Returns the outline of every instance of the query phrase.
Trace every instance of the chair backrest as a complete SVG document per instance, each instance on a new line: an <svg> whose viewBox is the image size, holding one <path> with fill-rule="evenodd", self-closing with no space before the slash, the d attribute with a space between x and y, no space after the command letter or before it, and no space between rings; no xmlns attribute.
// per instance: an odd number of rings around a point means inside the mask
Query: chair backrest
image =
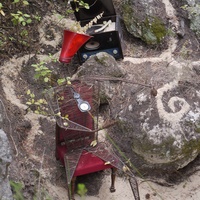
<svg viewBox="0 0 200 200"><path fill-rule="evenodd" d="M57 122L56 133L56 141L57 145L66 145L67 149L67 151L82 147L84 147L90 145L91 143L95 138L95 133L91 130L94 130L95 108L93 108L95 103L94 102L94 90L93 86L85 84L78 82L76 82L72 84L73 89L69 86L65 88L62 92L59 93L59 98L58 103L60 107L61 116L67 116L70 121L68 123L72 122L76 125L74 126L68 126L64 127L62 124L62 126L58 123ZM89 103L92 109L88 112L81 112L78 107L77 102L73 95L73 90L75 91L80 94L81 98Z"/></svg>
<svg viewBox="0 0 200 200"><path fill-rule="evenodd" d="M56 126L56 141L57 145L67 146L66 147L67 151L71 151L78 148L85 147L89 146L91 143L95 138L95 134L91 132L87 132L72 130L68 130L61 128L57 123Z"/></svg>

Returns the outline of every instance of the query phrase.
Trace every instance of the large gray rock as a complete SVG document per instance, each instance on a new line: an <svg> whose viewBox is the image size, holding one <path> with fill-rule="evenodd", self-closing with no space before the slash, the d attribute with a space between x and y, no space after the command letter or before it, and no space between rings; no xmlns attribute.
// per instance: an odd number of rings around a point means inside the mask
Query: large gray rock
<svg viewBox="0 0 200 200"><path fill-rule="evenodd" d="M120 77L124 76L122 71L118 66L118 64L114 58L115 57L113 57L105 52L100 52L95 55L91 56L78 70L78 71L74 76L74 77L87 76L92 76L90 75L96 76L96 75L100 76L105 75L103 76Z"/></svg>
<svg viewBox="0 0 200 200"><path fill-rule="evenodd" d="M153 90L148 89L142 86L134 86L130 84L123 84L119 89L121 95L117 98L112 98L111 108L113 107L113 113L119 120L118 126L115 130L114 134L117 135L119 145L123 147L120 143L124 141L123 145L129 143L133 152L143 159L141 165L145 165L150 168L156 166L161 169L177 170L184 167L189 163L195 159L200 152L200 80L196 70L196 64L194 67L189 64L182 63L181 65L175 62L166 68L166 62L156 64L152 65L151 63L132 66L130 79L140 83L151 83L153 76L156 83L157 92L157 96L152 95ZM111 96L110 91L106 96Z"/></svg>
<svg viewBox="0 0 200 200"><path fill-rule="evenodd" d="M127 1L123 1L123 7L122 5L123 14L123 18L127 29L130 33L136 37L140 38L148 44L157 44L161 42L164 38L167 33L166 22L166 16L165 6L162 2L161 0L155 0L157 1L149 0L125 0Z"/></svg>
<svg viewBox="0 0 200 200"><path fill-rule="evenodd" d="M193 30L196 34L199 39L200 37L200 4L199 0L186 0L187 4L186 3L183 7L186 11L187 9L188 15L189 20L190 18L190 26L191 30Z"/></svg>
<svg viewBox="0 0 200 200"><path fill-rule="evenodd" d="M9 142L7 137L5 133L1 128L0 130L0 199L3 200L13 200L13 198L11 190L8 179L7 180L8 167L10 164L12 159L11 154ZM0 124L2 127L3 118L0 112Z"/></svg>
<svg viewBox="0 0 200 200"><path fill-rule="evenodd" d="M7 178L5 179L1 179L0 177L0 196L1 200L13 200L13 196L10 188L9 180Z"/></svg>
<svg viewBox="0 0 200 200"><path fill-rule="evenodd" d="M126 63L126 69L127 73L123 81L107 81L103 82L101 90L104 98L109 99L109 106L111 110L110 114L114 119L118 119L118 123L109 132L113 131L113 138L122 151L126 152L130 159L134 155L139 158L139 163L134 163L139 168L153 168L165 170L177 170L184 167L189 163L195 159L200 152L200 83L199 74L200 62L179 63L174 61L169 64L163 60L163 62L153 63L132 64ZM109 75L109 64L107 64L107 73L103 70L105 66L99 65L95 57L91 57L80 69L78 74L98 75L98 70L100 71L99 77L104 78L101 76ZM153 81L158 94L153 88L149 86ZM116 70L120 71L120 67L116 65ZM111 66L111 71L113 70ZM139 83L138 85L134 83Z"/></svg>

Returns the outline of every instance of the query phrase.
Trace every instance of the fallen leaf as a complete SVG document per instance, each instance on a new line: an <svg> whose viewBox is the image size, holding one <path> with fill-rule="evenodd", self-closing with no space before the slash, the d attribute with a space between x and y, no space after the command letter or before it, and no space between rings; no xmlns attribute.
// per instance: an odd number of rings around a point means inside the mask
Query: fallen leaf
<svg viewBox="0 0 200 200"><path fill-rule="evenodd" d="M90 146L95 147L97 144L97 140L95 140L91 142Z"/></svg>
<svg viewBox="0 0 200 200"><path fill-rule="evenodd" d="M124 172L130 171L130 170L125 164L122 169L123 169Z"/></svg>
<svg viewBox="0 0 200 200"><path fill-rule="evenodd" d="M107 161L107 163L106 161L104 165L108 165L112 163L109 161Z"/></svg>

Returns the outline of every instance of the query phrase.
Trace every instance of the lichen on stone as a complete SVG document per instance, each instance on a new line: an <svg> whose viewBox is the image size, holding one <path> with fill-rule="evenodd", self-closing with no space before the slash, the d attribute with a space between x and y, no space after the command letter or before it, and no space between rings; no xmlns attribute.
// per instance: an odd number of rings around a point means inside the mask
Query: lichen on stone
<svg viewBox="0 0 200 200"><path fill-rule="evenodd" d="M151 2L149 5L148 3L144 1L138 2L134 2L130 0L129 1L125 1L123 4L123 18L127 29L132 35L141 39L145 42L150 45L155 45L161 43L164 39L168 32L167 28L165 27L165 23L163 18L159 14L163 12L164 7L162 3L163 2L157 1L159 2ZM157 9L154 9L156 5Z"/></svg>

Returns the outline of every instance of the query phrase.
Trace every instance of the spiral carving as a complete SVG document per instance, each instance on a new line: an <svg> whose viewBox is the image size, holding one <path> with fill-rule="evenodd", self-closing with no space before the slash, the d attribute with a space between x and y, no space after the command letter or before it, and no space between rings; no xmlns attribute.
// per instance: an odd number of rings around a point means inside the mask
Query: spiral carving
<svg viewBox="0 0 200 200"><path fill-rule="evenodd" d="M185 114L189 111L190 107L190 106L186 101L184 98L176 97L178 96L171 97L169 101L168 102L168 106L171 110L173 112L167 112L164 107L162 98L163 98L164 93L169 91L177 87L178 85L178 81L173 81L171 82L166 84L161 88L157 89L158 93L156 98L157 102L157 106L159 117L165 121L170 123L173 127L173 125L176 126L184 115ZM180 110L179 110L176 112L175 102L179 102L180 107L181 106Z"/></svg>

